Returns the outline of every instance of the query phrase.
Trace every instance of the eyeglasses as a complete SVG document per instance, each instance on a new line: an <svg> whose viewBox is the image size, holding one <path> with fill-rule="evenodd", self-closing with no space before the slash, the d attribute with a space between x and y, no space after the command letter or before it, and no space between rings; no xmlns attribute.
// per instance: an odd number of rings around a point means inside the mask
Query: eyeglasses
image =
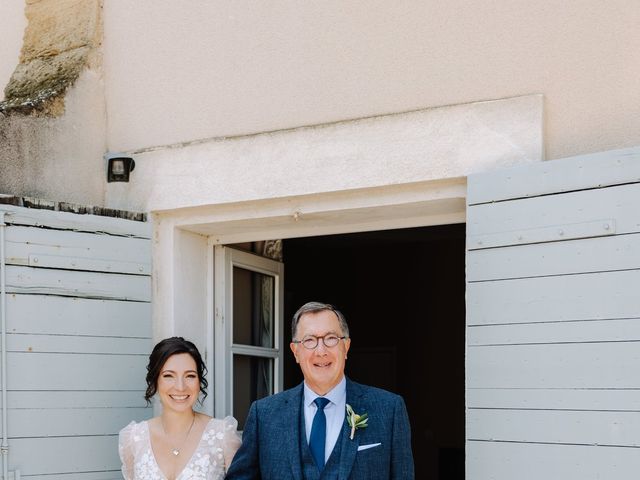
<svg viewBox="0 0 640 480"><path fill-rule="evenodd" d="M339 342L341 340L348 338L347 336L338 336L335 334L331 333L323 336L318 337L314 336L307 336L301 340L292 340L292 343L298 344L302 344L306 349L311 350L315 349L318 345L321 338L325 347L330 348L335 347Z"/></svg>

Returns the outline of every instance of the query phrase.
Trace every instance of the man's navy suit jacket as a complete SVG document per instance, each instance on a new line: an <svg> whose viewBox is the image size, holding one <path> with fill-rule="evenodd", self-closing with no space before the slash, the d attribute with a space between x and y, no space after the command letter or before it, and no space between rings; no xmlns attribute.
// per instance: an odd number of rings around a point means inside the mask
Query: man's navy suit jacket
<svg viewBox="0 0 640 480"><path fill-rule="evenodd" d="M353 440L349 439L351 430L345 419L341 436L341 449L338 480L414 480L414 469L410 438L410 428L405 405L401 396L383 390L358 384L347 379L346 386L346 403L352 406L356 414L368 413L368 427L356 430ZM231 480L282 480L286 479L303 480L300 447L300 435L306 435L300 430L303 383L294 388L254 402L251 406L243 433L242 445L236 454L225 478Z"/></svg>

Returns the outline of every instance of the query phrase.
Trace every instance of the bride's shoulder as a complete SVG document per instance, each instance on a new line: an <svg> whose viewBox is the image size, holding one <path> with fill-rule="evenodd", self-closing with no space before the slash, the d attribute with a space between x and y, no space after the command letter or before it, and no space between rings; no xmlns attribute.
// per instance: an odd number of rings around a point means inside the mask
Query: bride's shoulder
<svg viewBox="0 0 640 480"><path fill-rule="evenodd" d="M207 423L207 427L205 428L205 432L218 438L221 439L226 432L233 431L235 432L237 430L238 422L233 416L227 416L223 418L218 418L208 417Z"/></svg>
<svg viewBox="0 0 640 480"><path fill-rule="evenodd" d="M120 430L119 435L121 439L127 438L131 438L134 440L144 431L148 428L148 420L138 422L132 421L130 423Z"/></svg>
<svg viewBox="0 0 640 480"><path fill-rule="evenodd" d="M237 420L232 416L227 416L223 418L210 418L209 423L225 429L232 428L236 428L238 424Z"/></svg>
<svg viewBox="0 0 640 480"><path fill-rule="evenodd" d="M224 430L237 430L238 424L237 420L232 416L226 416L221 420Z"/></svg>

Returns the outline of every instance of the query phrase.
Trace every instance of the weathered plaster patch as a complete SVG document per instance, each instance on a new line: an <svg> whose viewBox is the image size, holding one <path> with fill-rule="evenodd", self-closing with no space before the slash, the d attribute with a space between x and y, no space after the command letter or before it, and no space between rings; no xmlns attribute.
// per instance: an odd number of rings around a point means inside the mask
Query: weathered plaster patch
<svg viewBox="0 0 640 480"><path fill-rule="evenodd" d="M5 101L0 104L0 112L21 113L26 114L37 111L56 116L62 114L64 110L60 111L60 102L55 102L56 98L60 101L67 88L73 84L87 64L89 52L89 47L83 47L51 57L36 58L26 63L22 63L17 66L8 85L5 89Z"/></svg>
<svg viewBox="0 0 640 480"><path fill-rule="evenodd" d="M0 193L92 205L104 205L104 185L106 176L103 157L106 147L106 116L104 104L102 77L100 72L84 69L65 96L65 114L59 117L12 114L6 117L0 116Z"/></svg>

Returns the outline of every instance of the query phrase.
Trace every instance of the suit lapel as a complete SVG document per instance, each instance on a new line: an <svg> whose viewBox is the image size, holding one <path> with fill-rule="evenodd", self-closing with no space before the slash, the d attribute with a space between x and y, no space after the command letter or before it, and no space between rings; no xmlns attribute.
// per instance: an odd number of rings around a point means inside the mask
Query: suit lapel
<svg viewBox="0 0 640 480"><path fill-rule="evenodd" d="M299 448L300 442L300 435L302 392L302 383L299 386L292 389L285 400L285 404L282 410L284 414L282 418L284 423L283 431L286 435L281 439L274 439L274 441L280 442L287 451L287 456L289 459L294 480L302 480L302 473Z"/></svg>
<svg viewBox="0 0 640 480"><path fill-rule="evenodd" d="M356 434L352 440L350 439L351 429L348 425L345 412L345 420L343 425L342 432L340 463L338 475L338 480L346 480L348 479L354 464L359 443L358 435ZM347 378L346 393L346 403L350 405L356 413L360 413L367 409L363 406L363 393L362 389Z"/></svg>

